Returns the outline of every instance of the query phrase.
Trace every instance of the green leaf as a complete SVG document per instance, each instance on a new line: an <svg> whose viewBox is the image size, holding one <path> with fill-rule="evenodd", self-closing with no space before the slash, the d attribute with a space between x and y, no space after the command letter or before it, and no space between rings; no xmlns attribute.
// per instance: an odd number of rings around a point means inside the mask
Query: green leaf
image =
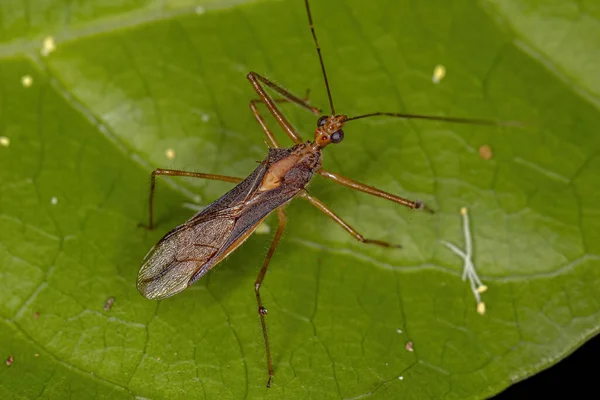
<svg viewBox="0 0 600 400"><path fill-rule="evenodd" d="M347 123L345 141L324 151L324 168L412 199L421 199L438 211L431 216L315 178L310 190L366 237L403 244L400 250L374 248L357 242L306 202L294 200L288 208L289 227L274 257L262 288L275 370L272 388L266 390L266 358L252 287L272 235L255 234L221 266L180 295L159 302L143 299L134 286L142 257L163 234L193 214L188 204L208 205L232 185L185 179L159 179L156 202L157 229L149 232L137 226L147 221L148 180L153 167L174 168L245 177L267 153L262 134L247 105L256 96L244 75L253 69L301 96L310 88L311 103L327 108L327 100L302 1L193 1L65 2L50 0L0 4L0 137L0 176L0 356L14 359L12 366L0 365L0 398L319 398L484 398L560 360L600 330L600 189L599 82L597 78L600 9L592 2L513 1L313 1L313 15L338 111L352 115L379 110L525 121L526 128L502 128L377 118ZM480 316L468 284L460 279L462 262L439 242L444 239L464 246L459 209L465 205L470 211L476 266L489 290L483 296L488 312ZM311 138L317 118L285 103L281 107L306 140ZM56 51L40 55L44 36L55 36ZM438 85L431 82L432 70L440 63L448 72ZM282 143L291 143L268 115L268 123ZM494 157L482 160L477 149L488 144ZM116 298L111 310L102 309L108 297ZM30 88L22 84L24 75L33 79ZM277 221L266 220L273 233Z"/></svg>

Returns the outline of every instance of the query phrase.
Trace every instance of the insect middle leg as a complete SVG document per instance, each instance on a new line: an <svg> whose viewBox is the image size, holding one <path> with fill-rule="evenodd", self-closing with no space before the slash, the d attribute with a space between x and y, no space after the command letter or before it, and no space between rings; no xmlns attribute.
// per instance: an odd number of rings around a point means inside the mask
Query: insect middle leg
<svg viewBox="0 0 600 400"><path fill-rule="evenodd" d="M267 107L278 123L294 143L302 143L303 141L301 137L296 131L278 108L274 99L265 90L261 83L272 89L290 101L307 109L317 116L321 112L318 108L310 106L310 105L298 97L274 83L254 72L249 72L247 78L251 83L261 100ZM259 119L261 126L263 125ZM268 133L267 136L271 140Z"/></svg>
<svg viewBox="0 0 600 400"><path fill-rule="evenodd" d="M273 365L272 361L269 341L265 319L265 315L267 314L267 310L263 305L260 295L260 289L269 265L270 261L281 238L287 222L287 218L285 214L283 206L276 209L276 212L279 219L278 227L261 269L255 282L255 291L260 319L266 348L267 364L269 377L267 383L267 387L270 387L271 380L273 376Z"/></svg>
<svg viewBox="0 0 600 400"><path fill-rule="evenodd" d="M400 248L401 245L392 244L388 242L377 240L371 239L367 239L337 215L328 207L322 202L318 199L310 195L306 191L302 191L298 196L310 202L314 206L322 212L332 219L344 229L352 236L357 240L363 243L369 244L373 244L384 247L391 247Z"/></svg>
<svg viewBox="0 0 600 400"><path fill-rule="evenodd" d="M378 189L374 187L363 184L337 174L325 170L321 170L317 173L326 178L355 190L361 191L368 194L386 199L397 203L412 209L422 209L429 213L434 213L434 211L422 202L409 200Z"/></svg>
<svg viewBox="0 0 600 400"><path fill-rule="evenodd" d="M154 197L156 182L156 176L160 175L189 177L213 180L217 180L235 183L240 183L243 179L235 177L221 175L200 173L180 170L162 169L155 169L151 175L151 181L149 201L149 223L147 227L149 230L153 229L153 209Z"/></svg>

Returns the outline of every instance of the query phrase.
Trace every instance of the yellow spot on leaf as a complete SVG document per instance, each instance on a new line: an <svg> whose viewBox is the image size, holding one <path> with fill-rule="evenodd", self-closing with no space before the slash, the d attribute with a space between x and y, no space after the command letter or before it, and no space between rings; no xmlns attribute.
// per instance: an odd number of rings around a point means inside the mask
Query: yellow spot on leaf
<svg viewBox="0 0 600 400"><path fill-rule="evenodd" d="M47 36L43 41L41 52L42 57L43 56L47 56L51 53L56 50L56 43L54 37L50 36Z"/></svg>
<svg viewBox="0 0 600 400"><path fill-rule="evenodd" d="M21 82L23 86L23 87L27 88L31 87L31 86L33 82L33 78L29 75L25 75L21 78Z"/></svg>
<svg viewBox="0 0 600 400"><path fill-rule="evenodd" d="M484 315L486 311L486 306L484 302L479 302L477 305L477 311L480 315Z"/></svg>
<svg viewBox="0 0 600 400"><path fill-rule="evenodd" d="M434 84L438 84L444 78L446 74L446 70L445 66L439 64L434 67L434 69L432 77L432 81Z"/></svg>

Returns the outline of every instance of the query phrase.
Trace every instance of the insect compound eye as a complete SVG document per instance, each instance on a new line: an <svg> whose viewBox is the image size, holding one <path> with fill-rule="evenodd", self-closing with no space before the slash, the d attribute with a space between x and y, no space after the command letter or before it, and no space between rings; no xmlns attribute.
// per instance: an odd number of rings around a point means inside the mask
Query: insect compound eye
<svg viewBox="0 0 600 400"><path fill-rule="evenodd" d="M325 123L326 122L328 117L326 116L322 116L318 119L317 123L317 127L322 127Z"/></svg>
<svg viewBox="0 0 600 400"><path fill-rule="evenodd" d="M344 133L342 129L335 131L332 135L331 133L330 139L332 143L339 143L343 140L344 136Z"/></svg>

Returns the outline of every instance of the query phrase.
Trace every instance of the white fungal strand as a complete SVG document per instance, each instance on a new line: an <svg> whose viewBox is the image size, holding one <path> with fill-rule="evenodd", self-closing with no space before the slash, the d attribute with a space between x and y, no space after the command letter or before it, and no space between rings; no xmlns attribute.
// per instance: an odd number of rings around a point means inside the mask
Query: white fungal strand
<svg viewBox="0 0 600 400"><path fill-rule="evenodd" d="M441 241L448 249L463 259L464 263L462 277L463 281L468 279L469 283L477 304L477 312L482 315L485 313L486 308L485 303L481 301L481 294L487 291L488 287L482 283L476 271L472 258L472 252L473 248L472 243L472 239L470 229L470 224L467 207L463 207L460 211L463 221L463 231L466 250L463 251L453 244L446 241Z"/></svg>

